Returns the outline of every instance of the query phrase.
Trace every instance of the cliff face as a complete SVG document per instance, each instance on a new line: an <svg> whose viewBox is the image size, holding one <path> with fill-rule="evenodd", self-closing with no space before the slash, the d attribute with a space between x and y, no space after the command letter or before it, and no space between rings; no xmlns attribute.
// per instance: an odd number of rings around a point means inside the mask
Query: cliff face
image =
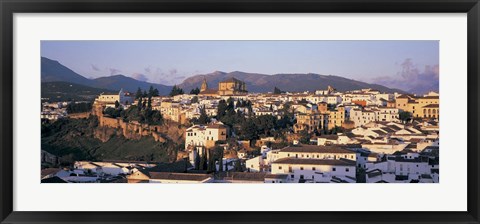
<svg viewBox="0 0 480 224"><path fill-rule="evenodd" d="M100 126L94 129L94 136L97 140L98 139L104 143L111 139L114 136L118 134L118 130L117 132L114 128L104 127L100 127Z"/></svg>
<svg viewBox="0 0 480 224"><path fill-rule="evenodd" d="M95 112L98 118L98 126L95 130L95 137L103 142L107 141L114 135L122 136L127 139L139 140L143 137L151 136L158 142L166 142L168 139L178 144L182 144L184 141L184 135L186 128L182 126L171 123L166 123L162 125L153 125L141 124L137 122L126 122L119 118L114 118L106 117L101 113Z"/></svg>

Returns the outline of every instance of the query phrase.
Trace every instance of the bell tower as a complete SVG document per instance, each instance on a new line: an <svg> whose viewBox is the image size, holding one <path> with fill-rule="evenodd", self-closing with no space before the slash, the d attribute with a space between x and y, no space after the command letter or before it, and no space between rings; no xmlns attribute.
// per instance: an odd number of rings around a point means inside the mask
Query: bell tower
<svg viewBox="0 0 480 224"><path fill-rule="evenodd" d="M204 83L202 83L200 91L202 92L208 89L208 85L205 76L203 82Z"/></svg>

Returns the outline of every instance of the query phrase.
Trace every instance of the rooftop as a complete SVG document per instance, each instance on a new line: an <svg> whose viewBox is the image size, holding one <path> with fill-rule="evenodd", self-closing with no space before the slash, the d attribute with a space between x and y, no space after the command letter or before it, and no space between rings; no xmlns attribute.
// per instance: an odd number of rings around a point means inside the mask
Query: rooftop
<svg viewBox="0 0 480 224"><path fill-rule="evenodd" d="M286 152L315 153L343 153L354 154L356 153L352 151L340 146L327 146L307 145L302 145L298 146L293 146L287 147L281 150L281 152Z"/></svg>
<svg viewBox="0 0 480 224"><path fill-rule="evenodd" d="M149 172L150 179L158 179L177 180L183 180L198 181L202 181L211 177L210 175L206 174L202 174L184 173L180 173L160 172Z"/></svg>
<svg viewBox="0 0 480 224"><path fill-rule="evenodd" d="M330 159L308 159L288 158L283 158L277 160L272 163L275 164L295 164L316 165L324 165L345 166L356 166L356 162L354 161L342 159L338 160Z"/></svg>

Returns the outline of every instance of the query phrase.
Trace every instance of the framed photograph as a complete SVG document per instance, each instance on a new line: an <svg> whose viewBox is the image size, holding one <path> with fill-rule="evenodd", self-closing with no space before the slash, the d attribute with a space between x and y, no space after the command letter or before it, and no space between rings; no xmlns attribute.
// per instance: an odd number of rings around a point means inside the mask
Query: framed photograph
<svg viewBox="0 0 480 224"><path fill-rule="evenodd" d="M478 111L479 61L479 0L377 1L236 1L166 1L66 1L1 1L1 128L0 223L230 223L358 223L367 222L424 223L479 223Z"/></svg>

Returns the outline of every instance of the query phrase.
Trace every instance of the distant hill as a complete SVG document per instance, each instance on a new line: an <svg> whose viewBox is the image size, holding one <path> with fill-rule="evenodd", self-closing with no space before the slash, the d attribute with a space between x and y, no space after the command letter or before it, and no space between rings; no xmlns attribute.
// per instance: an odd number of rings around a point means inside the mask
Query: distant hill
<svg viewBox="0 0 480 224"><path fill-rule="evenodd" d="M86 86L104 89L108 89L117 91L122 88L127 91L136 92L139 87L144 90L148 90L150 86L158 89L161 96L162 95L167 95L170 91L172 87L164 85L152 83L141 81L122 75L107 76L95 79L88 79L78 74L56 61L43 57L41 59L41 82L65 82L79 84Z"/></svg>
<svg viewBox="0 0 480 224"><path fill-rule="evenodd" d="M100 93L105 92L116 92L113 90L103 89L91 87L74 83L66 82L41 82L41 98L48 98L47 102L48 101L54 101L58 102L59 101L93 101Z"/></svg>
<svg viewBox="0 0 480 224"><path fill-rule="evenodd" d="M57 61L56 61L43 57L41 59L41 82L66 82L79 84L87 86L91 86L94 84L93 80L88 79L76 73L70 69L64 66Z"/></svg>
<svg viewBox="0 0 480 224"><path fill-rule="evenodd" d="M329 85L334 87L339 91L353 90L367 88L377 89L382 92L397 92L404 93L406 92L398 89L393 89L377 84L371 84L341 77L329 75L329 76L310 73L306 74L281 74L269 75L254 73L248 73L237 71L229 73L218 71L204 75L196 75L188 78L179 85L187 94L192 89L200 87L205 76L210 88L217 88L220 81L233 77L246 82L248 92L272 92L275 86L284 91L296 92L313 91L320 89L326 89ZM117 75L102 77L94 79L88 79L78 74L56 61L42 57L41 70L42 82L65 82L79 84L86 86L117 91L122 88L127 91L134 92L139 88L146 90L151 86L159 90L160 95L167 95L173 87L160 84L151 83L137 80L123 75Z"/></svg>
<svg viewBox="0 0 480 224"><path fill-rule="evenodd" d="M182 83L179 86L187 92L196 87L200 87L204 78L206 78L209 88L218 88L218 82L231 77L244 81L246 83L248 92L272 92L275 86L279 88L283 91L298 92L307 91L313 91L321 89L326 89L329 85L340 91L354 90L368 88L376 89L382 92L397 92L404 93L404 91L396 89L392 89L381 85L362 82L337 76L327 75L329 76L310 73L306 74L281 74L269 75L254 73L248 73L237 71L228 73L217 71L212 73L204 75L198 75L188 78Z"/></svg>
<svg viewBox="0 0 480 224"><path fill-rule="evenodd" d="M135 93L139 87L144 90L148 90L151 86L158 89L160 95L168 95L173 87L159 84L152 83L141 81L122 75L112 75L114 76L102 77L93 80L94 82L94 86L96 87L110 89L114 89L118 90L122 88L127 91Z"/></svg>

